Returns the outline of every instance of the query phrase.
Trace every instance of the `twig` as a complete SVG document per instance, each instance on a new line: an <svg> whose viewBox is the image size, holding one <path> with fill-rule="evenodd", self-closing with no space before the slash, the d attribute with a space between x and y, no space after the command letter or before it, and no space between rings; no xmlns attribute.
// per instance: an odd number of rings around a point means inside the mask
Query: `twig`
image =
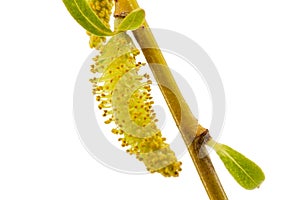
<svg viewBox="0 0 300 200"><path fill-rule="evenodd" d="M191 111L180 91L173 76L153 35L146 21L143 26L137 30L133 31L135 37L141 48L155 78L166 101L172 115L189 151L191 157L208 195L211 200L224 200L228 199L215 171L212 163L205 147L205 138L209 136L208 130L202 127ZM116 18L124 17L133 10L139 7L136 0L115 0L116 5L114 14Z"/></svg>

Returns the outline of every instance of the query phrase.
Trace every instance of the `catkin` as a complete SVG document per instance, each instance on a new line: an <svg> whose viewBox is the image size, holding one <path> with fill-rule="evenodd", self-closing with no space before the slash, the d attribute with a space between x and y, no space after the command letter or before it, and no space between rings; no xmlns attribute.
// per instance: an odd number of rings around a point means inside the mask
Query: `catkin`
<svg viewBox="0 0 300 200"><path fill-rule="evenodd" d="M109 42L102 48L101 54L94 59L95 64L91 66L91 71L100 75L90 80L93 84L93 92L96 96L98 103L98 108L103 111L103 115L106 119L105 124L113 123L117 126L112 129L112 133L122 136L119 140L122 146L127 148L128 153L136 155L137 158L144 163L148 171L152 173L158 172L167 177L174 176L178 176L181 169L181 162L177 161L175 154L162 136L161 132L156 125L157 120L152 106L154 103L150 94L151 90L151 81L149 75L139 75L138 71L143 66L142 63L137 63L135 58L139 53L130 38L126 33L121 33L111 38Z"/></svg>
<svg viewBox="0 0 300 200"><path fill-rule="evenodd" d="M88 0L90 6L94 12L103 23L109 28L110 26L109 21L110 23L110 17L112 13L113 4L113 0ZM106 37L102 37L94 35L88 32L87 33L90 38L89 44L91 48L95 48L97 49L101 48L101 47L106 40Z"/></svg>

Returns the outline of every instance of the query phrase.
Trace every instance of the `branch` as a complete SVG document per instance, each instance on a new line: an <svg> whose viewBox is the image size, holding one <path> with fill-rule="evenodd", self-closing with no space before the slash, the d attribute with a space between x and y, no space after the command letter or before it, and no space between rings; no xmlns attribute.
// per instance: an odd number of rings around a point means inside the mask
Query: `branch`
<svg viewBox="0 0 300 200"><path fill-rule="evenodd" d="M143 26L133 32L136 39L139 44L155 78L165 99L178 128L179 129L191 156L200 178L206 190L208 195L211 200L224 200L228 199L216 173L205 146L206 139L209 135L208 130L201 126L198 121L192 113L180 91L173 76L153 35L146 21ZM114 14L116 18L122 18L124 17L133 10L139 7L136 0L115 0L116 5Z"/></svg>

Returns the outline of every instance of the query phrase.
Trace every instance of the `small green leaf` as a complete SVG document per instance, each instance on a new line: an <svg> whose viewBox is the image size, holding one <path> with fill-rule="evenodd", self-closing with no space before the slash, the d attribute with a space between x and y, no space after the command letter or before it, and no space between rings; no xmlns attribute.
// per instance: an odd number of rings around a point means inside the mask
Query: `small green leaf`
<svg viewBox="0 0 300 200"><path fill-rule="evenodd" d="M88 0L63 0L63 2L71 15L82 27L91 33L98 36L109 36L113 35L113 33L109 28L105 26L101 20L97 16L90 7L87 1Z"/></svg>
<svg viewBox="0 0 300 200"><path fill-rule="evenodd" d="M223 162L225 166L230 173L239 184L246 189L251 190L259 187L264 180L265 180L265 176L261 168L252 161L250 160L240 153L229 147L225 145L216 143L214 147L213 147Z"/></svg>
<svg viewBox="0 0 300 200"><path fill-rule="evenodd" d="M144 23L145 17L145 11L139 7L128 14L122 21L117 28L117 32L121 32L129 30L133 30L137 29Z"/></svg>

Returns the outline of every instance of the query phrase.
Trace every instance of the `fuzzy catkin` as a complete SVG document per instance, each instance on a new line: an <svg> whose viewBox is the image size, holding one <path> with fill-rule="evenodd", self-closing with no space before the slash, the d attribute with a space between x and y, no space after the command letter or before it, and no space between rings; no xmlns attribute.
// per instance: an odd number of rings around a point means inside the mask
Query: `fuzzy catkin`
<svg viewBox="0 0 300 200"><path fill-rule="evenodd" d="M90 6L94 12L103 23L109 28L110 26L109 21L110 23L110 17L112 13L113 4L113 0L88 0ZM89 44L91 48L95 48L97 49L101 48L101 47L106 40L106 37L102 37L94 35L88 32L87 33L90 38Z"/></svg>
<svg viewBox="0 0 300 200"><path fill-rule="evenodd" d="M91 72L101 75L92 79L93 87L93 92L96 96L98 102L98 108L103 111L103 116L107 119L104 123L113 123L117 126L112 129L112 133L121 135L120 141L122 146L127 148L128 153L136 155L137 158L144 163L148 171L152 173L157 172L167 177L174 176L178 176L181 169L181 162L177 161L175 154L170 148L169 144L167 144L161 132L156 125L157 120L152 106L154 103L150 94L151 90L150 86L151 82L149 74L139 75L138 71L142 67L142 63L137 63L135 57L139 52L135 47L129 36L125 33L121 33L111 38L109 42L102 48L101 54L95 58L95 63L91 68Z"/></svg>

